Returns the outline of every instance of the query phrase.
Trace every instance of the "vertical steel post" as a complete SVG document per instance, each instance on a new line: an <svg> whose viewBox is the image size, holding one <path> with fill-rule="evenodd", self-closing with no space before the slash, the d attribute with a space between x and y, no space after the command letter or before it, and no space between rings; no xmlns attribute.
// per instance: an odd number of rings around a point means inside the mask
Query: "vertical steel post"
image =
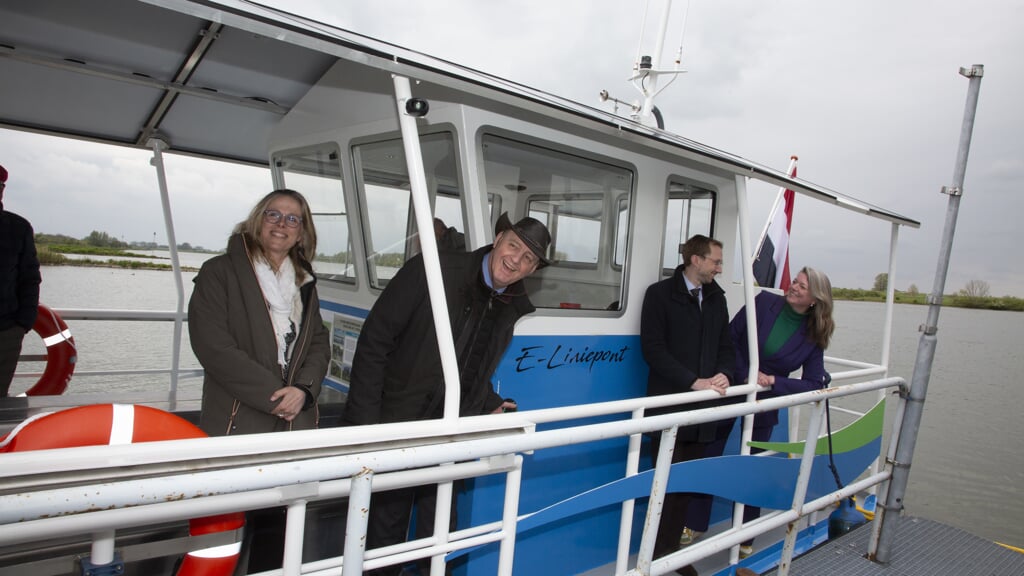
<svg viewBox="0 0 1024 576"><path fill-rule="evenodd" d="M433 537L435 546L443 546L449 542L450 532L450 525L452 510L453 488L453 482L450 480L436 484L436 499ZM445 554L441 553L430 558L430 576L444 576L446 569ZM452 463L441 464L442 468Z"/></svg>
<svg viewBox="0 0 1024 576"><path fill-rule="evenodd" d="M91 548L90 561L97 566L105 566L113 562L115 557L115 531L111 530L94 533Z"/></svg>
<svg viewBox="0 0 1024 576"><path fill-rule="evenodd" d="M352 477L350 490L343 555L342 576L356 576L363 574L363 565L366 548L367 528L372 490L373 472L366 468L362 472Z"/></svg>
<svg viewBox="0 0 1024 576"><path fill-rule="evenodd" d="M824 424L825 402L820 401L815 403L809 418L807 433L792 504L791 508L799 514L805 504L808 487L822 425ZM788 524L777 572L777 576L788 576L795 551L796 540L800 530L801 517Z"/></svg>
<svg viewBox="0 0 1024 576"><path fill-rule="evenodd" d="M630 553L630 549L635 502L632 498L622 503L616 562L615 574L624 574L627 570ZM642 438L642 434L634 434L629 437L625 477L630 477L638 474ZM633 410L631 419L636 420L644 417L644 409Z"/></svg>
<svg viewBox="0 0 1024 576"><path fill-rule="evenodd" d="M305 535L305 525L307 505L307 500L297 500L287 505L286 522L286 529L283 558L283 576L300 576L302 567L303 540Z"/></svg>
<svg viewBox="0 0 1024 576"><path fill-rule="evenodd" d="M969 68L961 68L959 73L970 79L953 179L952 187L943 187L942 191L949 196L945 225L933 288L929 298L929 307L926 323L918 329L922 332L909 392L903 425L894 460L887 464L892 467L892 476L884 503L880 503L878 509L881 516L877 540L872 542L869 556L879 563L888 563L891 558L891 551L904 501L911 463L921 419L937 342L937 324L942 301L972 136L981 78L984 70L983 65L974 65Z"/></svg>
<svg viewBox="0 0 1024 576"><path fill-rule="evenodd" d="M512 576L514 553L517 536L518 508L520 499L523 457L517 454L514 458L514 468L506 474L506 484L502 520L502 528L503 536L500 543L497 576Z"/></svg>
<svg viewBox="0 0 1024 576"><path fill-rule="evenodd" d="M736 384L741 384L744 378L748 384L756 384L759 370L759 361L754 287L753 262L754 256L750 246L748 200L745 176L736 175L735 180L737 198L740 250L745 316L748 328L746 345L748 352L749 365L747 374L735 374ZM754 421L754 414L749 414L740 418L740 455L749 455ZM740 502L735 502L733 508L732 527L742 526L745 505ZM758 387L754 387L745 397L746 402L756 401ZM730 561L737 561L739 548L735 547L730 553ZM796 160L793 155L786 175L792 175ZM765 236L772 217L770 213L764 234ZM780 187L780 194L784 193L784 188Z"/></svg>
<svg viewBox="0 0 1024 576"><path fill-rule="evenodd" d="M459 416L460 389L457 364L448 310L440 268L436 238L433 232L433 217L431 212L416 118L407 111L407 104L412 98L410 80L406 77L394 75L393 79L399 120L409 176L412 197L431 304L436 329L443 373L445 378L444 421L454 422Z"/></svg>
<svg viewBox="0 0 1024 576"><path fill-rule="evenodd" d="M151 138L147 143L153 150L151 164L156 170L169 249L176 286L177 302L175 313L169 395L169 409L173 411L177 409L177 384L180 361L180 351L183 319L185 315L184 290L180 266L175 233L169 198L168 188L162 154L163 150L168 149L168 144L160 138Z"/></svg>
<svg viewBox="0 0 1024 576"><path fill-rule="evenodd" d="M655 541L660 525L663 505L667 490L672 463L672 459L678 427L674 426L662 431L659 449L656 460L644 529L638 553L637 568L641 574L649 574L653 558Z"/></svg>

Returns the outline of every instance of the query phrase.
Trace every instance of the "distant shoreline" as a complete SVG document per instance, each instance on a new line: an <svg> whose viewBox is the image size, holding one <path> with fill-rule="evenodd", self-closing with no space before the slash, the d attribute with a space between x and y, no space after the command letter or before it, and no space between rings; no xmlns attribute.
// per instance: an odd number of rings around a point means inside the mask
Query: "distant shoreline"
<svg viewBox="0 0 1024 576"><path fill-rule="evenodd" d="M982 309L1004 311L1024 311L1024 299L1007 296L1000 297L982 296L974 296L962 294L945 294L942 298L942 306L975 309ZM833 288L833 300L852 301L863 301L884 303L887 295L881 291L843 288ZM894 303L901 304L928 305L928 294L905 292L896 290L894 296Z"/></svg>
<svg viewBox="0 0 1024 576"><path fill-rule="evenodd" d="M135 253L125 250L106 248L96 248L92 247L79 249L75 247L47 245L39 245L36 250L41 265L95 267L135 269L148 270L173 270L173 266L169 263L119 259L117 258L134 258L154 260L166 260L156 256ZM105 260L99 260L91 258L68 258L64 254L74 254L90 256L110 256ZM182 271L199 271L196 267L182 266Z"/></svg>

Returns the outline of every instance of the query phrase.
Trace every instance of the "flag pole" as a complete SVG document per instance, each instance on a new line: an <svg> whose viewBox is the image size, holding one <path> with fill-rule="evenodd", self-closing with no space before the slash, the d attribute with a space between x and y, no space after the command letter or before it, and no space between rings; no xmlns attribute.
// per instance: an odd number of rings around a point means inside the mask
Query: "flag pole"
<svg viewBox="0 0 1024 576"><path fill-rule="evenodd" d="M780 186L777 196L765 222L763 229L760 235L754 252L752 255L752 260L756 260L757 256L761 250L769 228L774 219L776 214L783 202L785 191L788 189L784 186ZM786 174L793 178L798 159L797 155L792 155L790 161Z"/></svg>

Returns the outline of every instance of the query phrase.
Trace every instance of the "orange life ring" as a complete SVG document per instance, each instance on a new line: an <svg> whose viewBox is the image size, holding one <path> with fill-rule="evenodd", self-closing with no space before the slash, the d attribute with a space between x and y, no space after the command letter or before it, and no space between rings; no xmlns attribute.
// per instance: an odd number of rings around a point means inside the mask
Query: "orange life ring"
<svg viewBox="0 0 1024 576"><path fill-rule="evenodd" d="M77 359L77 353L74 340L67 325L60 316L43 304L39 304L37 317L32 329L41 337L46 347L46 367L40 379L24 393L28 396L53 395L60 395L66 390L74 370Z"/></svg>
<svg viewBox="0 0 1024 576"><path fill-rule="evenodd" d="M202 430L180 417L158 409L138 405L101 404L77 407L53 413L39 414L25 420L0 440L0 453L85 446L123 444L141 442L208 437ZM191 519L189 523L189 534L195 536L225 531L240 530L236 543L189 552L185 557L176 576L227 576L233 574L241 548L241 530L245 522L245 513L238 512Z"/></svg>

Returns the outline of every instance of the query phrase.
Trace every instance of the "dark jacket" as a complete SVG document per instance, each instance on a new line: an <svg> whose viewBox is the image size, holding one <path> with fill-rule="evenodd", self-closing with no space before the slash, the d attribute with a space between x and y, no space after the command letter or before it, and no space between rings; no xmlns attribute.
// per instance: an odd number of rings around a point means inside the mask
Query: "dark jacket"
<svg viewBox="0 0 1024 576"><path fill-rule="evenodd" d="M702 285L703 308L687 289L683 273L683 266L679 266L672 277L653 284L646 290L641 317L641 344L643 355L649 367L647 396L688 392L698 378L707 378L721 372L734 382L734 348L728 332L729 316L724 291L715 281ZM714 422L678 429L679 440L708 442L722 435L727 436L732 424L730 420L726 422ZM649 415L709 407L736 401L724 398L689 405L649 410Z"/></svg>
<svg viewBox="0 0 1024 576"><path fill-rule="evenodd" d="M343 421L347 426L417 420L441 417L443 412L444 381L422 256L409 260L389 283L371 310L361 331L353 361L350 386ZM471 253L453 252L440 254L441 269L461 380L460 416L488 414L501 405L502 399L493 390L490 380L511 340L516 320L534 310L521 281L506 288L505 295L498 295L484 284L481 270L484 256L493 246L487 246ZM481 340L478 349L472 346L479 336Z"/></svg>
<svg viewBox="0 0 1024 576"><path fill-rule="evenodd" d="M282 378L272 320L242 236L237 234L230 237L227 253L213 258L204 263L195 280L195 287L189 303L189 331L192 348L205 371L200 427L211 436L281 431L293 429L311 429L316 427L318 414L315 403L330 362L329 334L321 319L315 281L304 284L300 291L303 304L303 322L294 346L288 374ZM271 395L284 385L298 386L306 390L313 401L290 423L272 414L275 404L270 401Z"/></svg>
<svg viewBox="0 0 1024 576"><path fill-rule="evenodd" d="M776 320L785 306L785 297L763 291L755 297L755 309L759 358L759 371L775 377L775 383L770 389L758 393L758 398L762 399L821 389L830 383L831 377L824 367L824 351L807 337L807 319L781 348L768 358L761 353ZM747 379L750 364L747 352L747 326L745 306L734 317L730 326L730 333L736 349L736 378L741 381ZM755 414L754 428L772 428L779 422L778 410ZM790 373L802 366L801 379L789 378Z"/></svg>
<svg viewBox="0 0 1024 576"><path fill-rule="evenodd" d="M37 257L32 226L27 220L16 214L4 211L0 203L0 330L5 330L16 324L20 326L27 332L32 329L36 319L41 278L39 264Z"/></svg>

